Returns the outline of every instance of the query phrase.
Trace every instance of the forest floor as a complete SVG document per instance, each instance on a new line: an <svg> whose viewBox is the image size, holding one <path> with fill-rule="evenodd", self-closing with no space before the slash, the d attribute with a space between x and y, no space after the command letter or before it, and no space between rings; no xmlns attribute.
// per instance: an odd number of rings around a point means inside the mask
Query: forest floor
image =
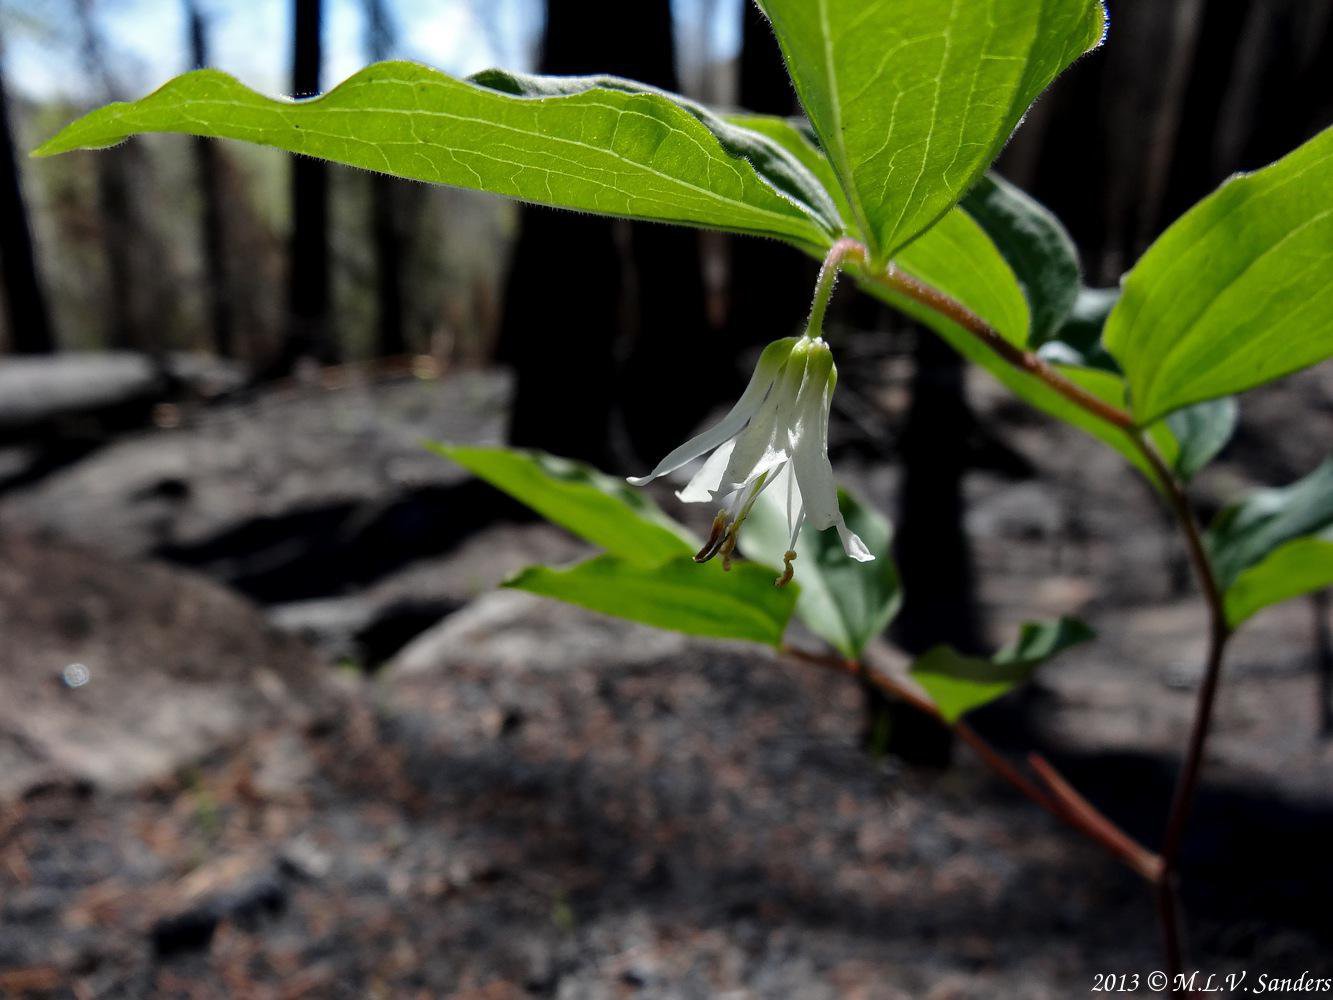
<svg viewBox="0 0 1333 1000"><path fill-rule="evenodd" d="M525 562L567 560L581 547L554 529L529 521L418 447L419 438L498 441L509 390L502 377L472 372L439 383L408 380L277 392L188 414L177 425L127 437L0 499L0 634L5 635L5 696L0 702L0 996L258 997L1063 998L1091 991L1095 973L1147 974L1161 965L1151 896L1135 876L1019 797L960 747L948 769L912 767L861 748L862 693L852 680L767 651L655 632L493 586ZM979 720L1007 752L1043 751L1101 808L1150 845L1156 842L1197 684L1202 620L1169 529L1147 489L1106 449L1031 415L979 379L971 394L982 419L1036 469L1032 477L968 476L969 525L988 624L999 643L1025 618L1076 613L1098 628L1100 640L1049 664L1031 687ZM1331 740L1320 736L1312 602L1292 602L1257 617L1232 650L1184 875L1192 966L1205 972L1333 976ZM1316 371L1247 398L1238 438L1197 486L1205 510L1252 482L1286 482L1314 468L1333 438L1333 375ZM834 459L860 493L891 511L896 471L841 433ZM897 393L888 377L852 388L892 415Z"/></svg>

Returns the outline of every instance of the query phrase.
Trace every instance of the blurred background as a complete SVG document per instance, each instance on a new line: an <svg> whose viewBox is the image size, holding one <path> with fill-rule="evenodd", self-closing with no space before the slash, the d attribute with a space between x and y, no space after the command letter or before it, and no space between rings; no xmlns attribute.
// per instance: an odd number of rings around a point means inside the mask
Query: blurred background
<svg viewBox="0 0 1333 1000"><path fill-rule="evenodd" d="M855 685L744 649L663 636L492 588L521 565L575 558L581 547L420 449L420 439L535 446L622 473L640 472L737 392L758 347L803 323L816 265L779 244L573 215L369 174L236 144L154 135L104 152L33 161L26 153L87 108L144 94L180 71L208 64L270 94L317 95L373 59L412 58L460 76L494 65L550 73L616 72L714 104L787 115L797 110L771 34L753 6L734 0L0 0L0 995L54 995L1067 996L1099 972L1156 968L1150 901L1137 882L996 785L927 720L866 698ZM1203 629L1183 553L1150 492L1115 455L1026 409L906 321L845 290L830 315L841 374L831 445L840 476L894 519L907 603L876 655L891 666L942 641L973 652L998 648L1024 618L1079 613L1103 635L979 721L1003 747L1042 750L1128 831L1155 844L1198 677ZM1110 40L1056 81L1006 148L998 169L1055 211L1080 247L1087 284L1110 287L1169 223L1234 171L1264 166L1333 121L1333 6L1323 0L1110 0ZM1333 697L1328 601L1317 597L1266 612L1237 641L1185 877L1199 967L1328 971ZM1287 483L1316 467L1333 439L1333 377L1325 366L1246 396L1236 437L1195 491L1205 517L1250 486Z"/></svg>

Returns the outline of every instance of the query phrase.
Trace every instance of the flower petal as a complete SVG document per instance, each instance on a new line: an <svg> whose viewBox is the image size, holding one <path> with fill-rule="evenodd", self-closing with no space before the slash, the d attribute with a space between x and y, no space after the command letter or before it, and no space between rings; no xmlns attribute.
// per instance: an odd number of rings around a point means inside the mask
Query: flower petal
<svg viewBox="0 0 1333 1000"><path fill-rule="evenodd" d="M801 386L804 381L808 351L797 347L792 350L768 397L747 427L737 436L735 448L715 494L726 494L743 487L759 476L788 461L790 457L790 427L797 416Z"/></svg>
<svg viewBox="0 0 1333 1000"><path fill-rule="evenodd" d="M870 561L875 558L860 539L847 528L838 503L837 488L827 451L827 426L835 375L830 357L826 360L815 354L802 394L799 436L795 444L792 462L807 518L813 529L822 530L836 526L846 555L858 561Z"/></svg>
<svg viewBox="0 0 1333 1000"><path fill-rule="evenodd" d="M694 459L718 447L742 431L763 403L793 346L797 338L785 338L770 344L764 349L748 384L741 396L728 414L717 423L672 451L646 477L628 477L628 482L635 486L642 486L683 466Z"/></svg>
<svg viewBox="0 0 1333 1000"><path fill-rule="evenodd" d="M775 485L775 489L781 489L785 499L785 504L789 537L788 551L795 551L800 531L805 522L804 505L792 464L788 463L780 474L786 481Z"/></svg>
<svg viewBox="0 0 1333 1000"><path fill-rule="evenodd" d="M718 487L735 444L734 438L725 442L714 451L691 479L686 487L676 493L677 499L688 503L707 502L712 500L714 492Z"/></svg>
<svg viewBox="0 0 1333 1000"><path fill-rule="evenodd" d="M875 557L868 549L860 538L848 529L840 514L836 524L837 530L846 555L858 562L874 561Z"/></svg>

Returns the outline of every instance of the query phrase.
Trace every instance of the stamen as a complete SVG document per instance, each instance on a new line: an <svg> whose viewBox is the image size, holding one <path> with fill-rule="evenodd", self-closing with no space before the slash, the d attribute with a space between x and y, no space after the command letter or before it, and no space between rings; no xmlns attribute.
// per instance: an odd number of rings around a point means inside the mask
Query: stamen
<svg viewBox="0 0 1333 1000"><path fill-rule="evenodd" d="M732 557L737 541L740 522L739 520L732 523L720 548L720 553L722 557L724 571L730 572Z"/></svg>
<svg viewBox="0 0 1333 1000"><path fill-rule="evenodd" d="M716 515L707 540L699 551L693 558L696 563L705 563L717 555L729 534L727 512L721 509Z"/></svg>
<svg viewBox="0 0 1333 1000"><path fill-rule="evenodd" d="M784 569L782 575L775 580L775 586L779 588L783 588L793 579L794 571L792 563L797 557L797 553L793 550L789 550L783 555Z"/></svg>

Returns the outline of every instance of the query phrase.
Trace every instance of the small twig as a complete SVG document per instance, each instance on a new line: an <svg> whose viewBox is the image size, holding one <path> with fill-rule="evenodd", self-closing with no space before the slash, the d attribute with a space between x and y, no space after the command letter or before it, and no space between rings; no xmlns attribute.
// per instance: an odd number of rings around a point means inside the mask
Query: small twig
<svg viewBox="0 0 1333 1000"><path fill-rule="evenodd" d="M1079 794L1040 757L1047 773L1038 772L1052 789L1049 793L1027 777L968 724L961 720L950 723L942 717L936 706L917 692L883 672L864 664L831 655L820 655L788 647L784 651L793 658L853 675L936 719L953 730L963 742L967 743L988 767L1023 795L1103 848L1109 853L1151 881L1156 881L1163 866L1160 858L1129 836ZM1056 790L1056 784L1064 789L1064 795Z"/></svg>
<svg viewBox="0 0 1333 1000"><path fill-rule="evenodd" d="M1164 865L1161 857L1136 842L1098 810L1080 793L1040 754L1029 753L1028 762L1058 802L1071 813L1079 817L1080 825L1085 828L1096 828L1100 842L1113 849L1119 858L1153 884L1160 880Z"/></svg>

